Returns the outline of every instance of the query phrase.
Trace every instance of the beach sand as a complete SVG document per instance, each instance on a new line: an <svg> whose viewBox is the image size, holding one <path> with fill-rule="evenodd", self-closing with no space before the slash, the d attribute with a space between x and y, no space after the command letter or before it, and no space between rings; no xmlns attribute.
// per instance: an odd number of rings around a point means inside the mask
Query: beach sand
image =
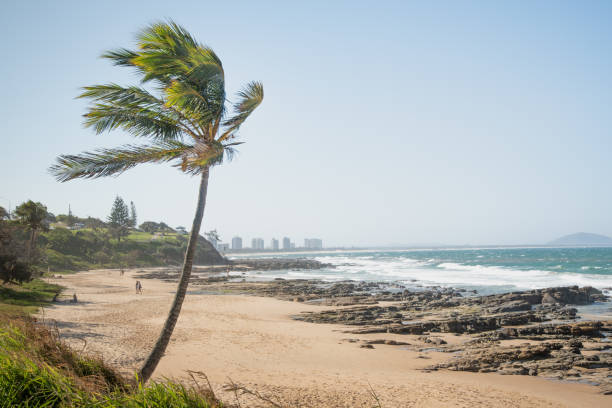
<svg viewBox="0 0 612 408"><path fill-rule="evenodd" d="M193 285L187 296L171 342L153 378L170 377L189 381L187 370L204 372L221 398L234 404L236 395L221 389L231 380L287 406L314 407L378 407L374 392L383 407L603 407L612 405L612 396L602 395L591 385L554 381L536 377L442 371L425 372L419 369L453 357L446 353L420 353L401 346L375 345L373 349L360 348L360 343L347 342L348 338L373 340L383 338L412 343L416 337L388 334L354 335L343 333L344 326L308 323L292 320L290 315L309 310L321 310L320 306L260 297L198 293L198 287ZM66 287L64 298L77 294L80 303L72 304L66 301L44 309L38 316L51 324L56 324L63 338L78 350L98 355L132 375L156 340L171 303L176 284L153 279L142 279L144 294L135 294L135 271L127 271L123 277L115 270L96 270L69 275L50 280ZM242 406L271 406L250 396L239 396ZM464 341L465 337L448 335L444 338L450 342Z"/></svg>

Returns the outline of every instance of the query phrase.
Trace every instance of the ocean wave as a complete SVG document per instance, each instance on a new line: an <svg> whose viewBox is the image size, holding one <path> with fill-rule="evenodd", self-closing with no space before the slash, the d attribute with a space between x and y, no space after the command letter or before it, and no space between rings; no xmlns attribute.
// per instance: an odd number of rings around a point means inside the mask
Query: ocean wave
<svg viewBox="0 0 612 408"><path fill-rule="evenodd" d="M338 267L337 273L344 275L348 279L355 278L355 275L362 275L361 279L374 280L411 282L415 281L424 285L432 285L466 287L493 287L500 286L521 289L533 289L546 287L575 285L602 288L612 286L612 275L604 275L555 271L535 269L515 269L507 267L476 265L471 265L454 262L431 263L414 260L407 263L403 261L395 260L376 261L368 260L354 260L354 264L349 267Z"/></svg>
<svg viewBox="0 0 612 408"><path fill-rule="evenodd" d="M397 281L412 285L475 288L486 291L524 290L547 287L579 285L599 288L612 287L612 274L609 273L610 267L602 268L604 260L598 257L592 266L588 261L582 261L575 266L575 271L567 271L568 265L562 266L563 262L567 262L567 254L550 253L543 256L528 253L532 265L525 261L524 253L503 253L502 259L512 262L521 258L521 267L503 265L504 261L496 261L500 266L483 265L489 260L500 258L501 249L497 254L488 249L486 253L474 253L474 251L454 251L450 257L449 252L418 255L414 252L392 253L385 251L371 253L334 254L322 253L314 258L321 262L333 264L334 268L309 271L267 271L262 277L312 278L335 281L347 279L373 281ZM569 262L579 262L570 257Z"/></svg>

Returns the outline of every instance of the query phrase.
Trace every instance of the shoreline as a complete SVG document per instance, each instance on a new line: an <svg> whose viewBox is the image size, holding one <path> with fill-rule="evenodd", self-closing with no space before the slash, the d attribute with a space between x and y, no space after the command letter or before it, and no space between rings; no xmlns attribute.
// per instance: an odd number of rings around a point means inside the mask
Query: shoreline
<svg viewBox="0 0 612 408"><path fill-rule="evenodd" d="M166 376L187 379L186 370L203 371L226 401L232 402L233 394L222 391L229 378L267 396L279 397L285 405L301 399L303 406L344 407L375 405L367 384L372 386L384 407L407 406L515 406L526 407L563 406L606 406L612 399L591 385L553 381L537 377L460 372L423 370L433 365L447 363L451 357L448 353L377 343L373 348L361 347L366 342L384 339L419 344L418 336L392 333L346 334L347 325L312 323L294 320L291 316L307 312L315 313L332 310L338 306L323 306L258 296L205 294L197 284L190 289L170 345L155 374L155 378ZM65 294L78 293L78 304L61 303L45 309L40 315L50 322L56 321L62 337L76 348L103 355L106 360L129 373L138 366L155 340L169 308L175 284L157 279L137 277L143 282L144 295L136 295L133 290L138 271L129 269L122 278L116 270L99 270L67 275L54 281L67 287ZM441 337L450 345L467 341L471 338L464 334L441 333ZM357 336L359 342L350 342Z"/></svg>

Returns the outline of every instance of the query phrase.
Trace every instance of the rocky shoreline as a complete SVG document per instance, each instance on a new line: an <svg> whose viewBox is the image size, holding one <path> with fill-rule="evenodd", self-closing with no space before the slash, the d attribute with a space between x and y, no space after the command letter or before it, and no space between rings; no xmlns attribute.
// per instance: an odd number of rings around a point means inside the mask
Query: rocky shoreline
<svg viewBox="0 0 612 408"><path fill-rule="evenodd" d="M207 265L194 265L192 269L192 274L191 281L202 284L213 282L228 281L236 278L235 274L253 271L290 270L315 270L325 268L334 268L332 264L323 263L315 260L303 258L268 258L262 259L226 260L227 262L223 264ZM152 270L145 271L141 271L139 275L143 278L148 278L159 279L169 281L177 280L181 271L180 267L170 267L168 268L156 268Z"/></svg>
<svg viewBox="0 0 612 408"><path fill-rule="evenodd" d="M209 276L198 274L191 279L196 288L211 293L237 293L268 297L323 306L320 311L306 312L291 317L297 320L321 324L344 324L347 344L354 344L365 349L374 349L380 345L401 347L422 352L425 359L430 351L449 353L449 358L446 362L428 367L425 371L442 370L481 372L495 372L505 375L529 375L557 379L586 382L599 386L603 393L612 395L612 321L582 320L574 306L611 301L603 292L591 287L560 287L482 296L462 290L436 287L419 290L409 290L399 284L376 282L361 282L347 281L332 283L316 280L296 280L248 281L241 277L221 275L218 269L209 271ZM271 268L283 264L275 260L259 260L255 263L240 261L243 269L232 266L232 272ZM317 269L305 260L286 260L282 262L299 261L286 268ZM156 272L153 277L176 281L177 273ZM380 334L380 339L365 339L358 336ZM400 334L406 341L384 338ZM457 336L453 342L447 336Z"/></svg>

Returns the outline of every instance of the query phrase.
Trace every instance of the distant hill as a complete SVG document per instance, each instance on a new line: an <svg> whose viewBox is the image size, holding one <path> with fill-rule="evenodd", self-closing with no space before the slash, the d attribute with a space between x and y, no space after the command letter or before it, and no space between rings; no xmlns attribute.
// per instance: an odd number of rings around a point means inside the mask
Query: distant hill
<svg viewBox="0 0 612 408"><path fill-rule="evenodd" d="M575 245L584 246L582 245L591 246L612 246L612 238L603 235L590 233L573 233L575 234L566 235L548 243L550 245L568 246Z"/></svg>

